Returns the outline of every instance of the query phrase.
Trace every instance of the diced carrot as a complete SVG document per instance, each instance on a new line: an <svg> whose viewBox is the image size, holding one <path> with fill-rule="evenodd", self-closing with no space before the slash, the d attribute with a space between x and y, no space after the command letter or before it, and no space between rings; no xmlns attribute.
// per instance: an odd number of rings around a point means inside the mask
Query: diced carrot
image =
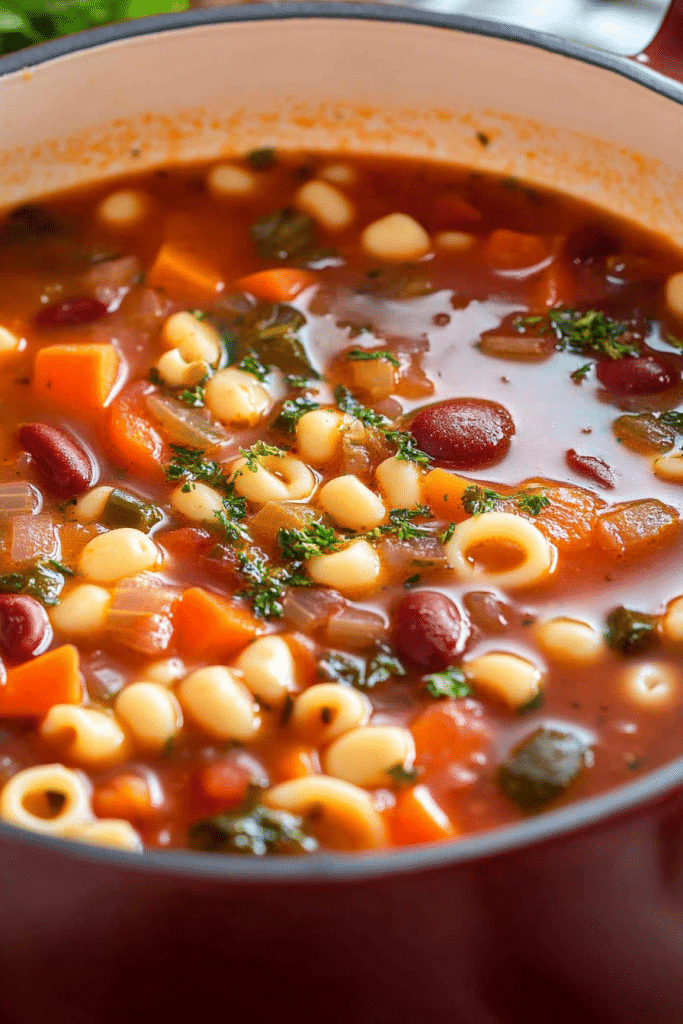
<svg viewBox="0 0 683 1024"><path fill-rule="evenodd" d="M99 409L105 405L118 375L120 362L117 352L113 345L104 343L93 343L71 344L67 343L48 346L40 349L35 356L32 389L34 394L48 403L64 409Z"/></svg>
<svg viewBox="0 0 683 1024"><path fill-rule="evenodd" d="M82 699L82 684L79 669L79 657L77 649L71 645L64 645L8 670L6 682L0 689L0 716L17 717L40 717L47 713L55 704L80 704Z"/></svg>
<svg viewBox="0 0 683 1024"><path fill-rule="evenodd" d="M233 761L226 760L214 762L208 765L200 771L198 781L204 795L226 807L236 806L244 802L250 783L250 775L246 769Z"/></svg>
<svg viewBox="0 0 683 1024"><path fill-rule="evenodd" d="M142 382L138 382L124 390L116 397L111 406L108 422L108 438L113 457L120 466L130 472L138 473L146 477L158 480L163 479L162 463L165 458L165 445L160 435L145 414L144 396L153 390L152 386Z"/></svg>
<svg viewBox="0 0 683 1024"><path fill-rule="evenodd" d="M434 231L445 230L469 229L481 220L481 212L459 196L454 194L444 194L430 201L424 215L424 221L427 228Z"/></svg>
<svg viewBox="0 0 683 1024"><path fill-rule="evenodd" d="M461 499L467 487L472 485L472 481L438 467L426 474L422 481L422 491L424 499L436 517L458 522L468 517L463 507Z"/></svg>
<svg viewBox="0 0 683 1024"><path fill-rule="evenodd" d="M612 507L599 518L597 533L598 543L601 548L617 556L636 556L652 552L663 545L672 541L678 533L680 517L676 509L652 498L647 498L618 504Z"/></svg>
<svg viewBox="0 0 683 1024"><path fill-rule="evenodd" d="M520 514L534 524L556 547L561 554L575 554L588 548L593 544L598 521L598 512L606 506L606 502L590 490L570 485L560 485L555 482L535 479L521 483L518 490L545 496L549 503L536 516L521 511L515 497L508 502L504 500L497 506L500 510Z"/></svg>
<svg viewBox="0 0 683 1024"><path fill-rule="evenodd" d="M271 302L287 302L294 298L305 289L317 283L317 278L308 271L284 267L276 269L260 271L240 279L234 284L237 290L250 294L255 298Z"/></svg>
<svg viewBox="0 0 683 1024"><path fill-rule="evenodd" d="M262 623L240 604L209 592L198 586L185 591L176 606L174 619L176 640L180 651L185 658L198 660L219 659L237 654L251 640L264 631Z"/></svg>
<svg viewBox="0 0 683 1024"><path fill-rule="evenodd" d="M528 268L545 260L549 255L549 251L544 239L536 235L522 233L505 229L499 229L492 232L487 238L483 248L483 257L486 263L492 267L503 270L519 270Z"/></svg>
<svg viewBox="0 0 683 1024"><path fill-rule="evenodd" d="M287 748L277 761L274 773L278 782L292 779L301 778L318 773L320 769L317 752L314 747L296 745Z"/></svg>
<svg viewBox="0 0 683 1024"><path fill-rule="evenodd" d="M529 286L528 303L530 313L537 314L543 314L549 309L561 305L571 305L576 297L576 282L569 268L560 262L554 262L544 270L540 276L532 281Z"/></svg>
<svg viewBox="0 0 683 1024"><path fill-rule="evenodd" d="M435 801L427 787L423 785L417 785L400 794L395 807L390 814L390 829L393 842L399 845L447 840L458 834L448 817Z"/></svg>
<svg viewBox="0 0 683 1024"><path fill-rule="evenodd" d="M189 217L179 215L168 219L166 238L159 250L147 276L147 285L163 289L172 295L199 302L214 298L226 287L220 267L206 256L208 246L200 231L201 225Z"/></svg>
<svg viewBox="0 0 683 1024"><path fill-rule="evenodd" d="M456 700L441 701L425 711L409 725L416 744L416 763L428 773L442 771L455 762L463 764L473 753L485 750L489 742L489 735L481 715L481 708L473 702L464 703Z"/></svg>
<svg viewBox="0 0 683 1024"><path fill-rule="evenodd" d="M92 800L94 813L101 818L122 818L134 823L154 817L158 814L159 806L153 799L149 783L143 776L131 773L123 773L95 787Z"/></svg>

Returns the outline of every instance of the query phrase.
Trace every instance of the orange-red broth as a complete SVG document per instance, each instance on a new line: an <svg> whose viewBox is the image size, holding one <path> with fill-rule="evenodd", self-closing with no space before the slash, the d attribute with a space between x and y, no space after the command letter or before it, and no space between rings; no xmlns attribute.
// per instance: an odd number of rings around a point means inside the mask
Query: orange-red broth
<svg viewBox="0 0 683 1024"><path fill-rule="evenodd" d="M317 285L292 300L308 321L302 333L311 361L324 377L289 392L275 372L279 399L301 395L334 405L326 380L354 388L353 365L342 357L352 347L398 351L403 368L388 408L392 416L452 397L471 396L502 403L516 423L509 451L496 465L461 473L505 492L529 478L562 482L597 494L596 505L656 497L679 514L680 486L655 477L651 458L617 442L611 424L623 412L675 409L683 394L679 385L654 396L616 397L602 389L592 370L578 382L570 374L593 358L548 348L543 359L493 357L480 349L482 335L497 331L514 336L513 315L541 315L553 305L601 309L617 318L652 318L649 340L678 374L682 359L664 337L681 329L664 309L664 282L681 267L681 258L666 242L564 197L467 170L410 162L343 158L351 180L338 186L356 210L351 225L335 233L317 225L314 247L335 249L311 270ZM89 449L99 468L98 483L123 488L163 509L166 518L150 533L164 557L158 574L178 598L191 585L242 603L240 577L205 557L215 541L229 546L218 526L205 529L174 514L167 504L173 485L131 463L111 441L111 409L138 380L144 381L164 350L159 336L166 317L177 310L200 309L219 326L229 323L235 281L258 270L297 262L259 258L248 228L261 216L292 205L300 184L319 175L333 161L319 156L278 154L268 168L253 171L254 189L243 195L215 197L206 187L207 167L162 170L124 183L150 196L149 212L128 229L109 228L96 213L100 201L120 183L56 197L39 205L56 230L15 232L12 210L5 219L0 300L3 327L26 340L21 352L2 357L2 481L27 479L37 487L62 539L59 561L74 571L61 595L79 583L80 550L101 527L74 525L72 504L52 498L45 479L17 440L20 425L34 421L63 428ZM546 657L535 640L536 623L563 614L603 631L607 614L620 604L658 617L683 590L676 570L683 542L676 521L664 538L638 553L603 551L593 530L583 551L561 550L555 571L540 584L508 595L494 587L461 582L452 571L421 572L416 587L446 592L461 608L468 591L490 591L503 605L502 623L476 622L462 662L491 649L519 654L543 671L541 705L521 712L480 691L465 699L437 699L425 693L425 671L404 661L405 672L367 691L377 723L407 726L418 738L417 755L405 778L370 788L392 844L464 834L516 821L527 812L501 791L496 772L513 747L543 725L576 731L589 747L581 774L550 807L611 788L682 753L683 685L679 648L660 634L649 653L628 658L607 648L596 664L578 667ZM57 761L86 771L94 790L93 807L99 816L128 818L148 847L185 847L190 824L239 803L246 785L244 763L234 772L235 750L250 754L262 781L276 783L320 770L322 751L295 730L281 710L262 709L262 733L244 745L216 741L189 721L161 752L150 755L133 742L129 758L108 766L83 769L39 736L39 719L6 717L2 721L3 778L29 766ZM43 346L92 342L113 344L121 359L119 376L103 408L77 408L34 388L34 358ZM180 657L187 673L203 663L178 647L176 635L154 657L131 650L103 629L81 640L56 629L51 648L73 641L78 646L84 704L111 710L121 688L146 676L146 666L162 658ZM37 328L36 312L70 297L95 295L93 267L114 256L136 256L141 272L111 297L113 310L91 325ZM181 214L185 243L212 269L224 290L213 298L196 293L196 285L152 293L145 277ZM365 253L358 241L362 227L396 210L410 215L431 234L429 254L403 262L382 261ZM276 617L259 625L291 636L300 689L326 678L320 664L330 647L320 629L306 636ZM651 662L667 666L674 678L669 697L657 706L638 705L623 681L628 666ZM507 268L491 257L492 233L500 229L537 237L521 247L545 258L542 270L527 273L523 256L511 255ZM407 594L402 578L385 574L377 591L355 596L362 606L382 611L389 626L382 642L392 651L392 609ZM607 491L567 466L567 449L604 460L616 484ZM228 463L258 438L281 444L284 436L270 429L279 401L254 430L235 430ZM447 819L411 824L408 794L414 785L425 787ZM445 230L471 234L471 245L456 253L434 241ZM439 530L466 515L455 499L442 512L434 500ZM24 570L9 559L9 524L4 523L1 572ZM334 845L354 846L343 828L321 837ZM317 469L322 481L340 470L333 465ZM371 405L371 396L355 388L357 399ZM231 665L234 656L204 660ZM134 413L150 421L139 401Z"/></svg>

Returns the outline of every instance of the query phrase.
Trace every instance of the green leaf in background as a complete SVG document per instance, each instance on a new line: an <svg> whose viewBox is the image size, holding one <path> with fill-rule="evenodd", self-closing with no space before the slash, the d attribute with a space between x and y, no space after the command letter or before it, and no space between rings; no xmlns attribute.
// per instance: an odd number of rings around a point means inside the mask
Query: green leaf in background
<svg viewBox="0 0 683 1024"><path fill-rule="evenodd" d="M0 0L0 54L6 54L33 44L82 30L122 20L185 9L188 5L187 0Z"/></svg>

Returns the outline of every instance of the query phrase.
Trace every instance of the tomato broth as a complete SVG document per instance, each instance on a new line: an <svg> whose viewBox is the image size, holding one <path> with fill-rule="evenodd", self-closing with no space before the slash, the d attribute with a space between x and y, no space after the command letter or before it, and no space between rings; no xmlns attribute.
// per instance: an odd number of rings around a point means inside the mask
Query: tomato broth
<svg viewBox="0 0 683 1024"><path fill-rule="evenodd" d="M136 849L176 847L257 854L369 849L448 839L504 824L612 788L683 754L683 585L679 579L683 412L683 258L667 241L568 198L508 178L415 161L283 153L264 148L228 163L166 169L8 210L0 222L0 370L4 409L0 435L0 644L4 665L0 690L0 816L35 831Z"/></svg>

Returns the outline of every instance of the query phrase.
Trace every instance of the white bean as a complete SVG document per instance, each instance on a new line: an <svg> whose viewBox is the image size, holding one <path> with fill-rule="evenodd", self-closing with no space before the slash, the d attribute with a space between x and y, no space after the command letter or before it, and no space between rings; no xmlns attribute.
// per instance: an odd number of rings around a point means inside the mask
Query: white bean
<svg viewBox="0 0 683 1024"><path fill-rule="evenodd" d="M316 180L311 180L300 187L295 198L295 205L308 214L329 231L341 231L349 227L355 217L355 210L353 205L347 197L338 189L326 181Z"/></svg>
<svg viewBox="0 0 683 1024"><path fill-rule="evenodd" d="M195 522L216 523L216 513L223 511L224 507L222 499L219 493L207 485L200 482L195 482L188 484L181 484L171 494L171 506L175 512Z"/></svg>
<svg viewBox="0 0 683 1024"><path fill-rule="evenodd" d="M54 629L71 636L80 637L92 636L104 628L111 595L109 591L99 586L91 584L81 584L68 591L58 604L49 610L49 617Z"/></svg>
<svg viewBox="0 0 683 1024"><path fill-rule="evenodd" d="M344 593L353 593L367 590L375 585L380 578L381 564L378 554L366 540L356 540L340 551L312 558L307 562L308 573L315 582L338 590Z"/></svg>
<svg viewBox="0 0 683 1024"><path fill-rule="evenodd" d="M192 673L181 682L178 688L178 698L185 713L208 735L221 740L249 740L255 736L261 725L260 713L251 693L228 669L222 666L208 666Z"/></svg>
<svg viewBox="0 0 683 1024"><path fill-rule="evenodd" d="M463 662L463 671L467 680L479 692L496 697L511 708L516 709L528 703L540 693L543 674L539 667L518 655L506 652L490 652Z"/></svg>
<svg viewBox="0 0 683 1024"><path fill-rule="evenodd" d="M666 288L666 301L669 311L678 319L683 321L683 272L679 272L670 276L667 281Z"/></svg>
<svg viewBox="0 0 683 1024"><path fill-rule="evenodd" d="M394 456L383 461L377 468L375 474L378 483L386 502L390 508L415 508L422 505L422 475L417 465L413 462L406 460L399 460Z"/></svg>
<svg viewBox="0 0 683 1024"><path fill-rule="evenodd" d="M206 385L205 394L205 402L212 415L221 421L237 427L255 427L271 408L272 400L269 393L252 374L235 367L229 367L217 372Z"/></svg>
<svg viewBox="0 0 683 1024"><path fill-rule="evenodd" d="M598 630L588 623L566 617L558 617L539 624L535 631L536 639L540 648L547 657L555 662L573 665L590 665L600 660L606 654L606 647L602 637Z"/></svg>
<svg viewBox="0 0 683 1024"><path fill-rule="evenodd" d="M120 691L115 704L115 713L132 735L138 746L151 751L161 751L164 747L182 728L183 718L180 706L175 696L164 686L156 683L143 681L130 684Z"/></svg>
<svg viewBox="0 0 683 1024"><path fill-rule="evenodd" d="M430 249L430 238L424 228L410 216L402 213L392 213L368 225L363 231L361 237L361 244L367 254L376 258L391 261L400 261L417 259L427 254Z"/></svg>
<svg viewBox="0 0 683 1024"><path fill-rule="evenodd" d="M240 196L247 195L255 190L256 178L250 171L234 165L224 164L215 165L209 172L206 181L207 187L213 196L220 199L225 196Z"/></svg>
<svg viewBox="0 0 683 1024"><path fill-rule="evenodd" d="M200 320L188 311L180 311L167 318L162 331L162 340L168 349L177 349L186 364L200 361L215 366L221 357L222 349L220 334L212 324L204 320Z"/></svg>
<svg viewBox="0 0 683 1024"><path fill-rule="evenodd" d="M82 524L89 524L98 521L101 517L108 500L114 488L110 486L99 486L85 493L78 500L74 512L75 519Z"/></svg>
<svg viewBox="0 0 683 1024"><path fill-rule="evenodd" d="M241 672L244 683L250 691L267 705L277 707L283 703L288 693L295 692L297 688L295 660L287 643L280 635L268 635L256 639L243 650L235 662L235 668Z"/></svg>
<svg viewBox="0 0 683 1024"><path fill-rule="evenodd" d="M160 559L160 552L152 540L142 531L127 527L109 531L98 535L90 540L85 546L80 556L79 565L80 572L88 579L103 583L112 583L129 576L133 576L156 567Z"/></svg>
<svg viewBox="0 0 683 1024"><path fill-rule="evenodd" d="M305 413L297 422L297 446L301 458L314 467L329 465L338 454L342 439L342 432L344 425L351 422L351 417L336 410L326 409L318 409Z"/></svg>
<svg viewBox="0 0 683 1024"><path fill-rule="evenodd" d="M372 705L365 694L336 683L319 683L311 686L301 693L295 700L292 712L292 724L302 736L317 744L327 743L348 731L364 725L368 722L372 711Z"/></svg>
<svg viewBox="0 0 683 1024"><path fill-rule="evenodd" d="M356 476L349 474L329 480L321 489L318 496L322 508L341 526L361 532L371 530L385 520L387 512L382 500Z"/></svg>
<svg viewBox="0 0 683 1024"><path fill-rule="evenodd" d="M130 229L137 226L148 214L151 206L150 198L146 193L132 189L122 189L111 193L102 200L97 208L97 215L108 227L121 230Z"/></svg>
<svg viewBox="0 0 683 1024"><path fill-rule="evenodd" d="M373 787L386 785L390 782L389 769L399 766L405 768L411 767L415 757L415 745L412 734L408 729L396 726L374 726L370 725L348 731L333 742L324 754L323 762L325 773L362 787Z"/></svg>

